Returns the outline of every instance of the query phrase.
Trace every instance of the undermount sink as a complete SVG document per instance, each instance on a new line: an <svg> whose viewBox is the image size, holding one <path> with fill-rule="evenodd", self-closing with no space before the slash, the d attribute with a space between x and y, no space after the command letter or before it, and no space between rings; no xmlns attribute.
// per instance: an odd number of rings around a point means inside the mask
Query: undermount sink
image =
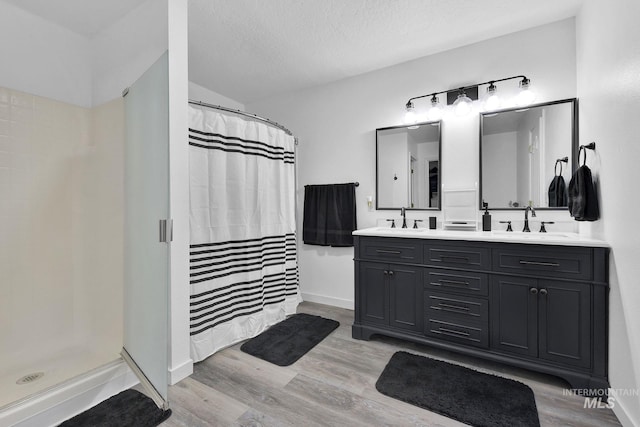
<svg viewBox="0 0 640 427"><path fill-rule="evenodd" d="M491 233L503 237L512 237L515 239L522 239L545 240L563 239L576 238L575 233L568 233L548 232L544 233L534 232L516 232L498 231L494 231Z"/></svg>
<svg viewBox="0 0 640 427"><path fill-rule="evenodd" d="M377 226L376 231L386 233L398 233L398 234L414 232L424 232L428 230L425 228L401 228L395 227L397 228L385 227L378 227Z"/></svg>

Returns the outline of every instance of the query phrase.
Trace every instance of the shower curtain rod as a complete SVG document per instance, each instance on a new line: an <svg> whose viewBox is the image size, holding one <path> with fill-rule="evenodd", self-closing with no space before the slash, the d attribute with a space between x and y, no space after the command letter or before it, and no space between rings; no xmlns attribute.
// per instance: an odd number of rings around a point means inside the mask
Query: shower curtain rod
<svg viewBox="0 0 640 427"><path fill-rule="evenodd" d="M298 140L289 129L278 123L269 119L261 117L257 115L239 110L212 104L206 103L201 101L189 100L188 103L203 106L220 110L229 112L240 115L249 117L253 119L261 121L276 127L282 130L287 134L291 136L294 136L295 144L298 145Z"/></svg>

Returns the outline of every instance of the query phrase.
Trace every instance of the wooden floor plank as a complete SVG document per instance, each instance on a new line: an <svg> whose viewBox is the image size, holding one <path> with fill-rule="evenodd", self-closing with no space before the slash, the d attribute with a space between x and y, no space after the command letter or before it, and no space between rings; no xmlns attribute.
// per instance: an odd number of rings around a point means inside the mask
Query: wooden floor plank
<svg viewBox="0 0 640 427"><path fill-rule="evenodd" d="M193 376L170 388L170 401L174 414L162 427L243 426L279 427L284 426L432 426L454 427L462 424L448 418L381 394L375 388L375 382L395 351L405 351L468 367L479 371L501 376L525 383L534 390L541 426L611 427L621 425L610 409L584 409L584 398L562 395L566 384L561 379L489 361L483 360L393 338L376 336L370 341L355 340L350 337L354 311L313 303L302 303L297 311L321 316L339 321L341 326L290 367L280 367L241 352L240 343L225 349L195 365Z"/></svg>
<svg viewBox="0 0 640 427"><path fill-rule="evenodd" d="M215 363L201 363L194 370L193 378L212 388L229 395L233 398L242 402L273 419L279 420L283 425L310 426L345 425L352 420L327 418L327 411L300 396L288 392L278 384L271 383L269 377L254 377L251 371L233 364L232 360L225 358L217 358Z"/></svg>
<svg viewBox="0 0 640 427"><path fill-rule="evenodd" d="M187 378L169 389L169 398L172 410L176 413L170 417L179 421L179 425L189 426L230 425L250 408L246 405L235 399L192 378Z"/></svg>
<svg viewBox="0 0 640 427"><path fill-rule="evenodd" d="M371 426L375 425L390 426L400 425L405 426L458 426L465 425L428 411L418 411L404 412L397 409L380 401L364 398L348 391L309 377L301 373L284 388L289 392L303 397L318 406L322 407L329 413L348 418L358 425Z"/></svg>

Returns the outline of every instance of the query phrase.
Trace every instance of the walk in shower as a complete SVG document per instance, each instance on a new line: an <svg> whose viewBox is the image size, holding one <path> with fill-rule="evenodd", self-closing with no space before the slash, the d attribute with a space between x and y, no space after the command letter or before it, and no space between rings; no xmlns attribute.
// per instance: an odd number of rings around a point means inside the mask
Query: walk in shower
<svg viewBox="0 0 640 427"><path fill-rule="evenodd" d="M80 378L99 376L101 370L120 366L119 358L123 337L123 176L124 104L121 98L95 108L86 108L0 87L0 282L0 425L11 425L17 411L28 402L41 401L60 390L71 395L70 384Z"/></svg>

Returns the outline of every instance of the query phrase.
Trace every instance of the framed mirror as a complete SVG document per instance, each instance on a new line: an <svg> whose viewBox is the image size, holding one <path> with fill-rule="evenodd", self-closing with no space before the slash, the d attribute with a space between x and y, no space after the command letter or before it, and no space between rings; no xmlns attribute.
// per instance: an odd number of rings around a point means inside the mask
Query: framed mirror
<svg viewBox="0 0 640 427"><path fill-rule="evenodd" d="M534 105L524 108L515 108L480 114L480 210L483 202L488 203L489 209L522 209L529 205L537 209L567 209L566 197L568 184L576 167L578 145L577 126L577 99L569 99Z"/></svg>
<svg viewBox="0 0 640 427"><path fill-rule="evenodd" d="M441 205L441 121L419 123L409 126L399 126L376 129L376 209L380 210L404 208L418 210L439 210Z"/></svg>

